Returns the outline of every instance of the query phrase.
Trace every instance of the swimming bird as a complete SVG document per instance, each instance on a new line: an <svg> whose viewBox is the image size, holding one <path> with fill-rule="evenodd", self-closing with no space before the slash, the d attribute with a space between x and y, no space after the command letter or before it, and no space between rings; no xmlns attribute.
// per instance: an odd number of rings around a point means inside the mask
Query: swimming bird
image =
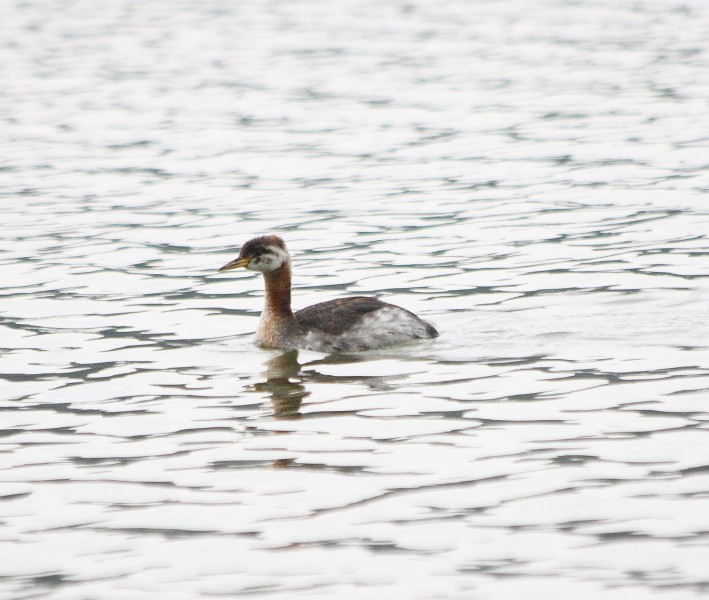
<svg viewBox="0 0 709 600"><path fill-rule="evenodd" d="M438 337L438 332L434 327L411 312L398 306L370 297L357 297L341 298L313 305L293 313L291 307L291 257L283 240L275 235L265 235L250 240L241 247L239 256L219 269L223 271L242 268L262 273L265 281L265 304L256 333L256 342L263 347L281 349L303 349L327 352L369 350L418 339Z"/></svg>

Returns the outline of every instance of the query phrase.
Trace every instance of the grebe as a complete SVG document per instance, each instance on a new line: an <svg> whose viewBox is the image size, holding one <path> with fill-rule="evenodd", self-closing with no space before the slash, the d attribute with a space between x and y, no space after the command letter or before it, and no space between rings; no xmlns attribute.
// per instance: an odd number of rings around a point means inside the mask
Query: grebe
<svg viewBox="0 0 709 600"><path fill-rule="evenodd" d="M291 309L291 259L285 244L276 234L253 238L243 245L237 258L219 269L223 271L240 268L261 272L264 276L266 292L265 305L256 333L256 343L267 348L290 349L304 349L325 352L368 350L417 339L438 337L438 333L434 327L411 312L400 307L369 297L342 298L313 305L293 313Z"/></svg>

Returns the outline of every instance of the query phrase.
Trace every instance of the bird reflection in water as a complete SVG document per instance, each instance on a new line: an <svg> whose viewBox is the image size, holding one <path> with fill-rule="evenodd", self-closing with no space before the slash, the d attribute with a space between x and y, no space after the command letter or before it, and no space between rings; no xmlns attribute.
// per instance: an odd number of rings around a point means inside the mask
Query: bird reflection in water
<svg viewBox="0 0 709 600"><path fill-rule="evenodd" d="M298 361L298 350L290 350L270 359L265 363L266 369L264 373L266 381L256 384L253 388L259 392L269 392L276 418L283 419L296 419L302 416L299 410L303 399L310 394L303 385L300 372L301 365Z"/></svg>
<svg viewBox="0 0 709 600"><path fill-rule="evenodd" d="M368 357L346 354L332 354L320 359L302 364L298 361L298 350L290 350L271 358L265 362L265 381L256 384L251 388L257 392L264 392L269 393L275 417L279 419L297 419L302 417L300 410L303 399L310 395L306 387L306 382L333 383L339 383L356 382L364 384L374 390L381 390L386 388L385 378L374 376L336 376L323 374L312 368L320 365L347 364L366 361ZM306 371L302 370L305 365Z"/></svg>

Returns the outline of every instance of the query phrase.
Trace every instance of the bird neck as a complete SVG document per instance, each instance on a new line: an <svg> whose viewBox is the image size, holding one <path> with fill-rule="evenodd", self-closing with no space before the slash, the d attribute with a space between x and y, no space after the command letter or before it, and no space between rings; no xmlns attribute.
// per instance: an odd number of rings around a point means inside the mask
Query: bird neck
<svg viewBox="0 0 709 600"><path fill-rule="evenodd" d="M266 290L265 299L265 312L276 318L293 318L293 314L291 308L291 271L289 262L285 262L280 268L272 272L264 273L265 285Z"/></svg>

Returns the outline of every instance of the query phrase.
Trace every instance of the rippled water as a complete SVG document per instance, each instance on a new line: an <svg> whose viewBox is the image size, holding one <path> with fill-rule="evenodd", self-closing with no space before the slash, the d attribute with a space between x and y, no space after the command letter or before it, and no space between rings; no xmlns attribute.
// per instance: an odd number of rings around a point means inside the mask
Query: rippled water
<svg viewBox="0 0 709 600"><path fill-rule="evenodd" d="M709 591L709 293L709 133L709 6L702 0L578 1L546 0L373 2L369 1L115 2L7 2L0 4L1 226L0 598L185 599L216 597L519 598L693 598ZM249 273L215 273L249 236L280 232L295 255L295 308L342 295L371 294L407 307L435 323L443 335L430 342L353 355L268 352L251 345L262 300L262 281Z"/></svg>

